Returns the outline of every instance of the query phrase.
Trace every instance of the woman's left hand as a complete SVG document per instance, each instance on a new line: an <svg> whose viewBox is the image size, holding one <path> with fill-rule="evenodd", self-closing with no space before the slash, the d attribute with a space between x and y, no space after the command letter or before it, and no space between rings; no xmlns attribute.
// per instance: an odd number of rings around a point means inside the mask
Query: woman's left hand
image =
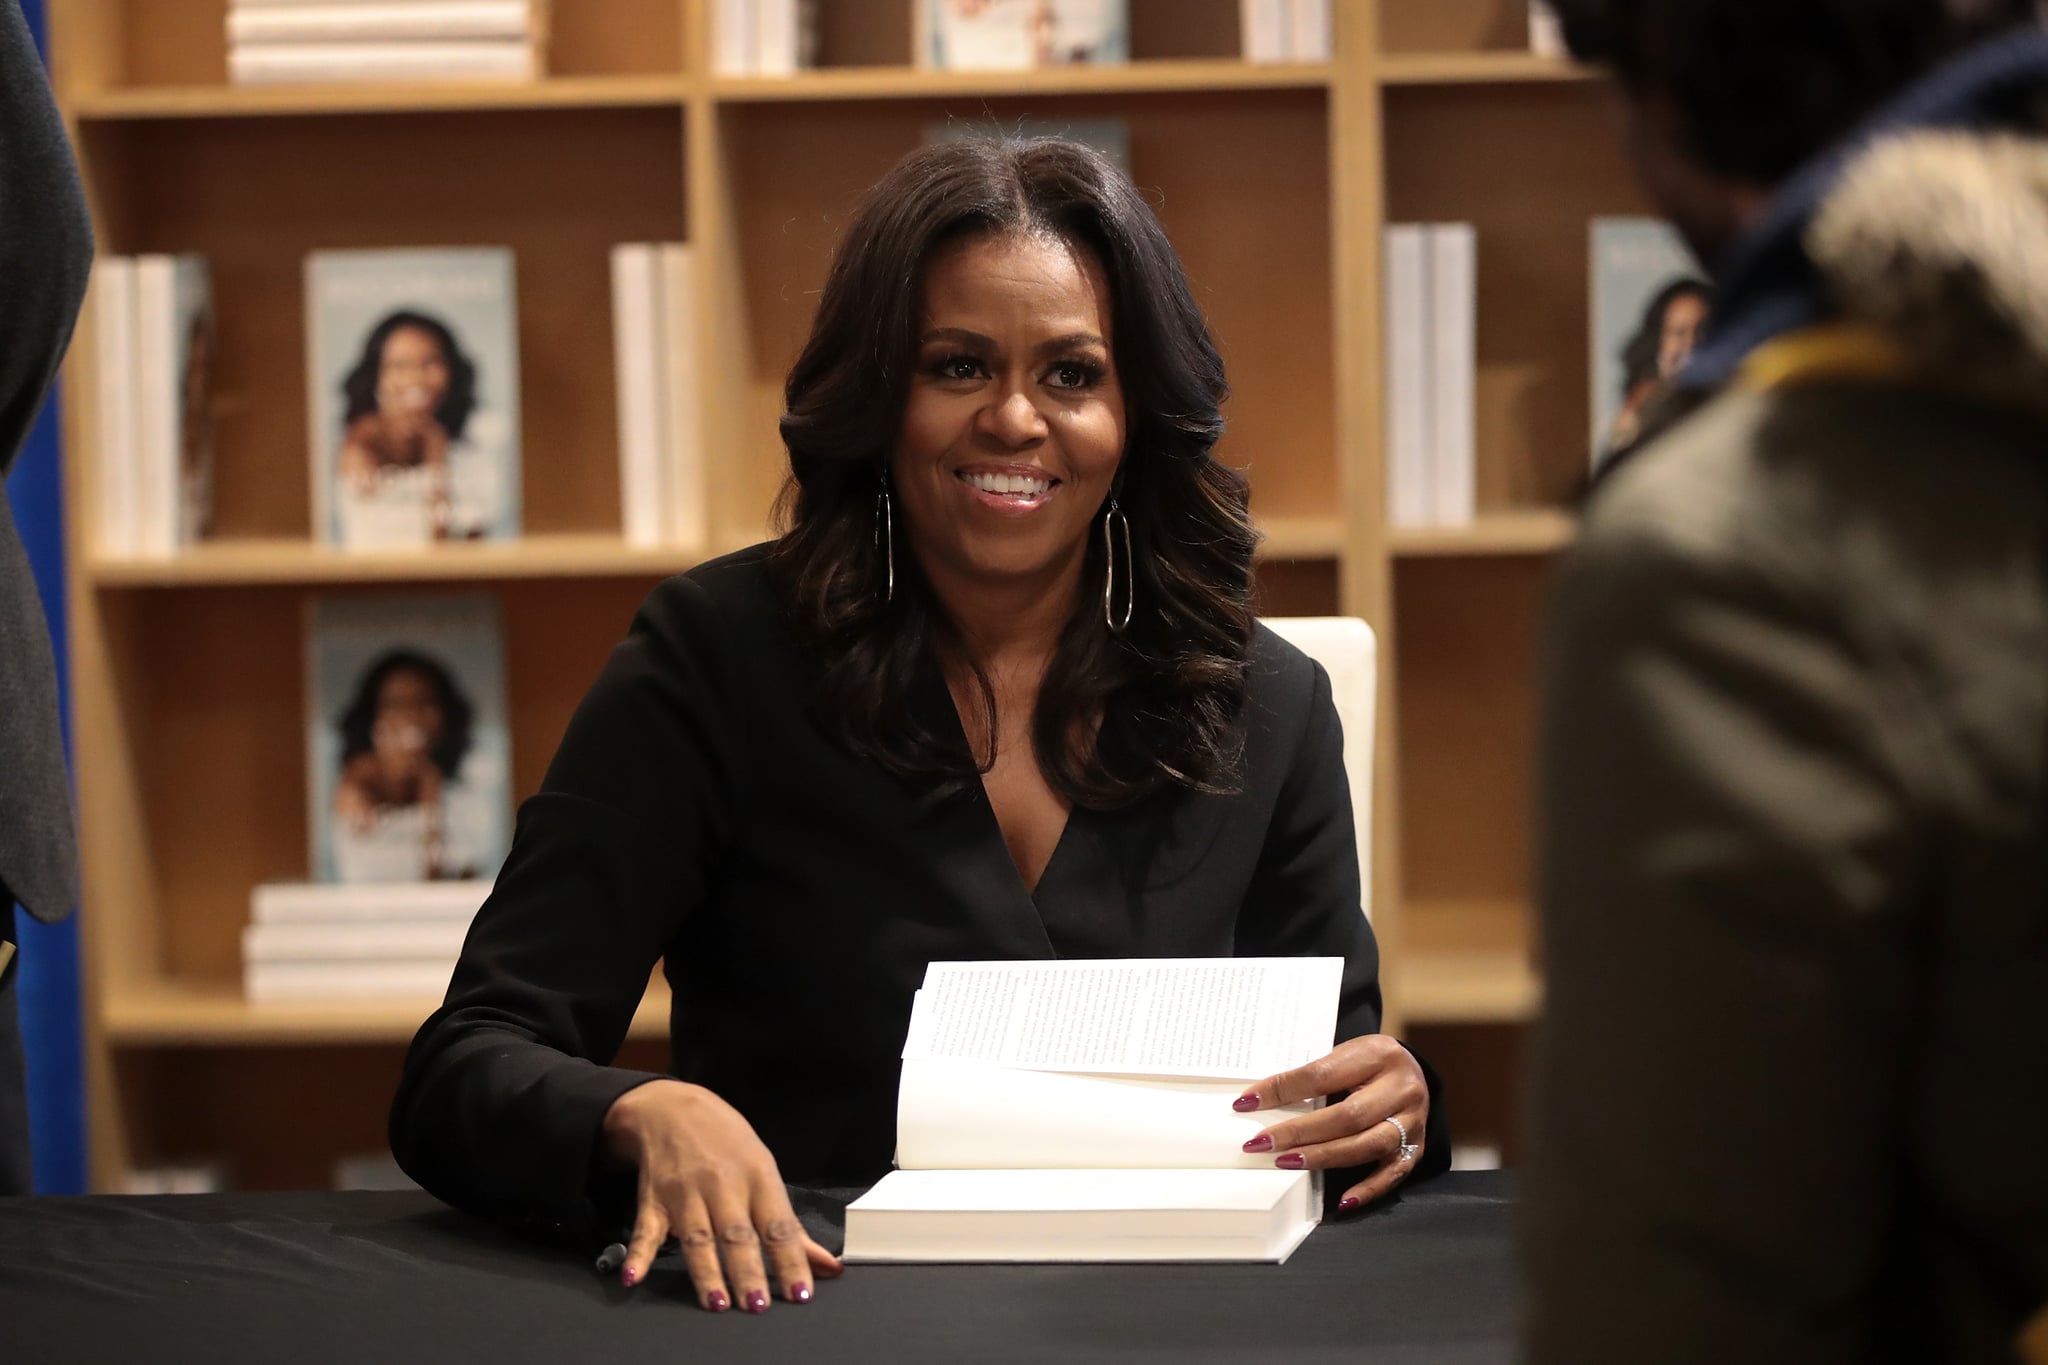
<svg viewBox="0 0 2048 1365"><path fill-rule="evenodd" d="M1338 1212L1347 1212L1381 1198L1411 1173L1422 1155L1429 1108L1427 1081L1419 1064L1402 1044L1383 1034L1350 1039L1316 1062L1266 1079L1249 1088L1233 1105L1241 1112L1265 1110L1322 1096L1343 1095L1320 1109L1276 1123L1245 1144L1245 1152L1274 1152L1276 1164L1284 1169L1344 1169L1379 1164L1370 1177L1344 1193Z"/></svg>

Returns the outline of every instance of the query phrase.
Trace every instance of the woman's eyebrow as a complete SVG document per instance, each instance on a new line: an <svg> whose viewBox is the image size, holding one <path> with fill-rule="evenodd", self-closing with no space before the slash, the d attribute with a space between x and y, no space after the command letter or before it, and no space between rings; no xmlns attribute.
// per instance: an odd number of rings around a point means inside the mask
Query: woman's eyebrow
<svg viewBox="0 0 2048 1365"><path fill-rule="evenodd" d="M1035 353L1041 355L1061 351L1092 347L1107 350L1107 344L1100 335L1090 331L1079 330L1046 340L1035 348Z"/></svg>
<svg viewBox="0 0 2048 1365"><path fill-rule="evenodd" d="M927 345L937 342L948 342L991 350L995 345L992 338L968 329L953 327L934 328L921 336L920 345Z"/></svg>

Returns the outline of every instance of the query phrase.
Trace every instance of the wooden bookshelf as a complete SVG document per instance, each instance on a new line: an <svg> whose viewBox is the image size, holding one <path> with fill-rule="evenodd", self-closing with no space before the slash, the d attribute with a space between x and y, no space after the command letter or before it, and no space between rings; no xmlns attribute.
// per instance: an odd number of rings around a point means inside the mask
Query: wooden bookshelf
<svg viewBox="0 0 2048 1365"><path fill-rule="evenodd" d="M239 936L253 884L305 874L303 620L317 594L477 589L503 604L515 790L533 790L571 712L647 590L661 577L764 536L782 467L774 420L834 245L862 189L942 122L1119 118L1129 129L1133 172L1173 236L1224 349L1233 388L1221 457L1250 471L1269 614L1360 614L1380 631L1383 678L1373 889L1393 1023L1497 1026L1531 1015L1528 851L1535 615L1547 553L1568 543L1587 430L1586 219L1639 208L1611 136L1611 92L1575 68L1526 55L1521 0L1336 0L1336 60L1316 66L1253 66L1238 58L1238 0L1130 0L1133 60L1125 67L968 74L912 67L909 0L821 0L821 67L777 80L711 72L709 0L577 0L557 5L550 78L529 84L238 89L225 83L224 0L51 0L56 79L82 155L103 252L200 251L214 262L219 335L218 540L162 560L105 557L89 535L98 430L89 314L66 373L71 679L86 880L87 1033L95 1182L110 1189L129 1165L217 1158L250 1187L319 1181L337 1156L376 1145L402 1049L432 1002L258 1007L239 996ZM342 554L310 540L300 263L315 248L482 243L509 245L518 258L527 539L429 552ZM1467 220L1480 228L1479 490L1483 516L1467 529L1391 533L1384 527L1379 236L1385 222ZM621 541L608 278L611 244L688 239L696 249L712 530L707 545L644 550ZM657 992L634 1020L635 1064L659 1065L665 1010Z"/></svg>

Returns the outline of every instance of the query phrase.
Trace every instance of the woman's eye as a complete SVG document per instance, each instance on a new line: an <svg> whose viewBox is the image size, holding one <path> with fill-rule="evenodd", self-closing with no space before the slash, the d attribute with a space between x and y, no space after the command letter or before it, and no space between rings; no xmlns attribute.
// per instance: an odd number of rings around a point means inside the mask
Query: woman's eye
<svg viewBox="0 0 2048 1365"><path fill-rule="evenodd" d="M939 360L933 367L933 372L938 378L954 381L966 381L980 377L982 370L981 362L970 356L951 356Z"/></svg>
<svg viewBox="0 0 2048 1365"><path fill-rule="evenodd" d="M1100 380L1102 372L1099 367L1083 362L1062 362L1055 365L1047 376L1053 386L1059 388L1080 388L1091 387Z"/></svg>

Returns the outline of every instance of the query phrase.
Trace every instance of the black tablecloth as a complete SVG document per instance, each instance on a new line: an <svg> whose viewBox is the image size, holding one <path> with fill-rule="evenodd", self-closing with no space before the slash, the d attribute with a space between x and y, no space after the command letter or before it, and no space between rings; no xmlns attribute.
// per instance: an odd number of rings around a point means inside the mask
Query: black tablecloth
<svg viewBox="0 0 2048 1365"><path fill-rule="evenodd" d="M595 1274L586 1258L498 1231L416 1194L299 1194L0 1200L0 1358L13 1365L83 1362L489 1362L500 1365L686 1360L804 1362L1255 1362L1490 1363L1512 1359L1513 1285L1508 1244L1509 1184L1503 1175L1452 1175L1428 1183L1380 1212L1319 1228L1285 1266L856 1266L805 1307L778 1303L763 1317L700 1312L680 1267L666 1257L644 1288L630 1292Z"/></svg>

